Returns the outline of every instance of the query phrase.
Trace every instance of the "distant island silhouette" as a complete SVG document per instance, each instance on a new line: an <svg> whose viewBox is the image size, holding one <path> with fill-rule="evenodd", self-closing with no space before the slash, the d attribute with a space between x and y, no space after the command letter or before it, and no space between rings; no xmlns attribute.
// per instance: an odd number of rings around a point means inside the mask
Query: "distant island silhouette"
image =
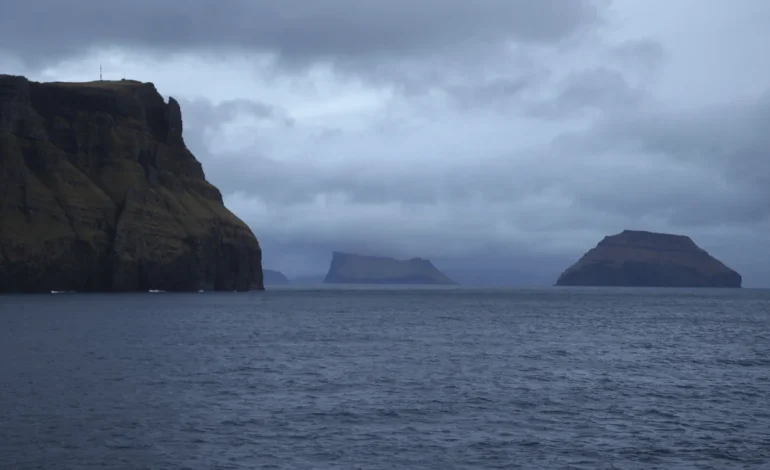
<svg viewBox="0 0 770 470"><path fill-rule="evenodd" d="M556 283L557 286L616 286L659 287L716 287L737 288L741 287L742 279L741 275L729 268L697 245L687 236L636 230L625 230L618 234L606 237L560 275Z"/></svg>
<svg viewBox="0 0 770 470"><path fill-rule="evenodd" d="M414 258L406 260L398 260L393 258L378 256L370 256L340 252L333 252L329 269L323 283L333 284L411 284L453 285L457 283L437 269L429 260L421 258Z"/></svg>

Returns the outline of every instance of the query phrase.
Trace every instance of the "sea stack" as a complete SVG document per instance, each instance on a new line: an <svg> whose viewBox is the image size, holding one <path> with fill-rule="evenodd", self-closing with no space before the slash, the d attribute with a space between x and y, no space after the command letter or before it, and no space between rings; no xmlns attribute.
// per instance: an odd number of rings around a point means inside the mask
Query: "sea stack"
<svg viewBox="0 0 770 470"><path fill-rule="evenodd" d="M557 286L613 286L646 287L714 287L741 288L742 276L699 247L687 236L644 231L626 230L618 234L606 237L584 255L573 265L563 272L556 282Z"/></svg>
<svg viewBox="0 0 770 470"><path fill-rule="evenodd" d="M220 191L206 180L202 166L184 144L181 108L172 97L166 103L153 84L129 80L79 83L36 83L19 76L0 75L0 292L93 291L136 291L263 290L260 246L250 228L224 206Z"/></svg>
<svg viewBox="0 0 770 470"><path fill-rule="evenodd" d="M456 283L436 268L429 260L421 258L414 258L406 260L398 260L393 258L377 256L369 256L339 252L334 252L324 283L353 284L408 284L435 285L451 285Z"/></svg>

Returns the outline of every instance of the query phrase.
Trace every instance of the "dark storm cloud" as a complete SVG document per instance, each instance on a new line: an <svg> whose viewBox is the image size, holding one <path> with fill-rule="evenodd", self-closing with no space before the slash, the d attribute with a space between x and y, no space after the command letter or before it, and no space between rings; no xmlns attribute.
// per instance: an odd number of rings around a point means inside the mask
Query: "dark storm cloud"
<svg viewBox="0 0 770 470"><path fill-rule="evenodd" d="M506 39L538 43L559 41L601 18L596 7L590 0L431 0L414 1L408 0L371 1L363 0L194 0L174 1L140 0L121 2L98 0L26 0L6 4L0 17L0 44L30 61L48 61L81 52L90 47L133 47L173 52L213 49L257 51L275 53L288 63L306 63L318 60L354 60L429 53L461 47L468 43L488 43Z"/></svg>

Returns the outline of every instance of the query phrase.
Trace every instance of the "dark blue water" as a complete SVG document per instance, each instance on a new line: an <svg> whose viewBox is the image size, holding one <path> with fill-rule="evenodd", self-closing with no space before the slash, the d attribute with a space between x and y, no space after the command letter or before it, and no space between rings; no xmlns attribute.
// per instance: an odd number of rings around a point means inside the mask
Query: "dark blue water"
<svg viewBox="0 0 770 470"><path fill-rule="evenodd" d="M485 291L454 289L418 290L284 290L242 294L49 295L0 297L0 469L356 469L491 469L496 468L557 469L770 469L770 291L578 290Z"/></svg>

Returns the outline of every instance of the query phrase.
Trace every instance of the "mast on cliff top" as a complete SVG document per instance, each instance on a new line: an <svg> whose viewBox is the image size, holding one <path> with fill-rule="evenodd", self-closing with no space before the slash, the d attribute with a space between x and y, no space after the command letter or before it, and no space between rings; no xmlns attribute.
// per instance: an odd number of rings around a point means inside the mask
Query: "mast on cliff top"
<svg viewBox="0 0 770 470"><path fill-rule="evenodd" d="M100 72L99 81L102 81L102 66L100 63Z"/></svg>

